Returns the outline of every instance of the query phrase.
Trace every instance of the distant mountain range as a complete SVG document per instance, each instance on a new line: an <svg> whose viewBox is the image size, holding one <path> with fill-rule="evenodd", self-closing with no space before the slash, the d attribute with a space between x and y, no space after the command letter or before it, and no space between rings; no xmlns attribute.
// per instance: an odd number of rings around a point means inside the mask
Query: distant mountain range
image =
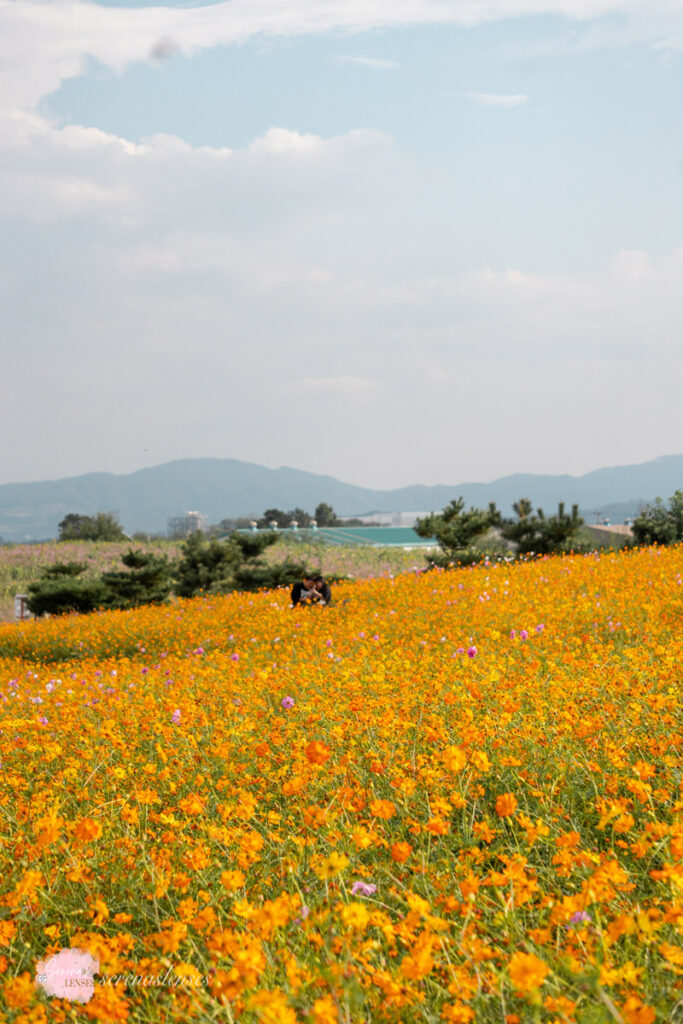
<svg viewBox="0 0 683 1024"><path fill-rule="evenodd" d="M347 516L386 512L439 510L460 494L470 506L484 507L493 500L506 514L518 497L529 497L535 506L554 511L558 502L577 503L589 522L597 510L617 521L637 513L643 505L658 496L666 498L683 485L683 455L671 455L636 465L600 469L581 476L516 474L487 483L468 483L428 486L415 485L387 491L362 488L325 476L285 467L275 470L238 460L198 458L175 461L125 475L94 473L52 481L0 485L0 539L11 542L55 538L59 521L68 513L92 514L99 511L116 513L126 532L165 533L168 517L182 515L189 509L201 511L213 524L231 516L260 516L267 508L291 509L298 506L312 512L320 501L330 503L338 514Z"/></svg>

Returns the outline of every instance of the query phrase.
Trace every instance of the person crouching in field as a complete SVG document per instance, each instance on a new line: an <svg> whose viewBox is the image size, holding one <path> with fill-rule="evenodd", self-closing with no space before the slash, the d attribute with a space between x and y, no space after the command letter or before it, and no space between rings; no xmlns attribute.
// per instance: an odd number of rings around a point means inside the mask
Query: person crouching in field
<svg viewBox="0 0 683 1024"><path fill-rule="evenodd" d="M291 591L292 608L298 605L309 605L316 604L320 606L326 606L330 604L331 598L331 589L328 583L320 576L304 576L302 581L294 584Z"/></svg>

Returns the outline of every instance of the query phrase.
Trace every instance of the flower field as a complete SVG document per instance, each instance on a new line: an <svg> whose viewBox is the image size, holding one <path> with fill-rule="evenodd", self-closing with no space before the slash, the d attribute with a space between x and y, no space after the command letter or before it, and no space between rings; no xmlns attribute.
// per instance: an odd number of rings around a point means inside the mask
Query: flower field
<svg viewBox="0 0 683 1024"><path fill-rule="evenodd" d="M683 1022L683 722L681 715L683 548L549 559L338 584L332 608L291 610L287 591L182 602L168 606L0 627L0 1019L21 1024L55 1021L241 1021L268 1024L329 1024L382 1021L505 1024ZM48 997L35 987L36 963L70 946L88 952L100 962L93 995L86 1003Z"/></svg>

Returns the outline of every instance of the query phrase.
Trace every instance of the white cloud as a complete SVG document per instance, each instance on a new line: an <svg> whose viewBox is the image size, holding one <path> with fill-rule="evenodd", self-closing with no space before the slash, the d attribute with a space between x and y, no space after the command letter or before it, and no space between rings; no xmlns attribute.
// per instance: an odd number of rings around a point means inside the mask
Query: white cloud
<svg viewBox="0 0 683 1024"><path fill-rule="evenodd" d="M335 188L336 200L330 207L351 214L355 205L364 210L364 184L357 171L348 179L346 172L369 163L391 183L395 150L392 140L378 131L358 130L330 138L273 127L242 150L191 146L176 136L159 134L136 143L97 129L70 125L62 128L34 114L0 117L0 144L5 156L0 168L0 211L36 220L68 218L80 210L127 218L126 224L153 222L157 215L171 216L176 225L189 220L196 229L204 222L218 226L234 220L250 231L252 213L260 223L266 214L270 227L301 213L303 207L315 208L317 216L326 217L327 187ZM254 210L246 200L251 195L258 195L258 205ZM215 207L205 200L204 190L219 204Z"/></svg>
<svg viewBox="0 0 683 1024"><path fill-rule="evenodd" d="M486 106L506 108L519 106L529 101L529 97L524 94L497 94L474 92L469 92L466 97Z"/></svg>
<svg viewBox="0 0 683 1024"><path fill-rule="evenodd" d="M319 154L326 144L322 138L311 133L301 133L278 127L272 127L261 137L253 141L249 147L252 152L261 152L275 154L287 154L299 156Z"/></svg>
<svg viewBox="0 0 683 1024"><path fill-rule="evenodd" d="M188 8L159 6L140 8L103 7L81 0L66 0L56 3L39 0L0 0L0 95L4 110L34 108L41 98L57 89L63 80L80 75L91 58L119 73L133 62L164 59L176 52L187 57L203 49L242 44L254 38L320 34L334 32L360 33L383 28L415 27L421 25L470 25L531 15L552 14L583 23L612 14L633 20L648 39L654 23L660 36L680 33L680 4L669 0L647 0L647 19L641 16L645 8L643 0L441 0L362 0L294 0L286 5L280 0L232 0Z"/></svg>
<svg viewBox="0 0 683 1024"><path fill-rule="evenodd" d="M342 55L338 55L337 60L363 66L373 70L386 70L398 68L400 66L398 62L392 60L376 58Z"/></svg>
<svg viewBox="0 0 683 1024"><path fill-rule="evenodd" d="M683 369L678 330L683 314L683 249L659 258L639 249L618 252L592 273L551 272L518 262L445 271L464 244L435 182L384 134L356 131L328 139L275 128L240 150L194 148L171 136L159 135L136 144L93 129L58 128L33 115L0 120L5 153L0 176L3 230L0 234L0 295L7 340L0 358L0 430L11 435L20 394L31 396L31 416L23 423L22 443L5 451L5 478L36 478L91 469L127 471L153 461L193 455L231 456L269 464L287 463L379 486L444 479L444 453L454 457L447 474L451 480L499 476L511 468L580 470L579 453L591 452L591 464L627 462L670 449L670 437L683 430L678 388ZM321 424L313 426L297 412L311 401L321 409ZM475 423L477 444L466 442Z"/></svg>
<svg viewBox="0 0 683 1024"><path fill-rule="evenodd" d="M616 277L629 282L640 282L652 279L655 274L655 263L649 254L642 250L623 250L617 254L613 262L613 269Z"/></svg>
<svg viewBox="0 0 683 1024"><path fill-rule="evenodd" d="M275 126L241 149L193 147L175 136L160 134L135 142L92 128L57 125L31 111L42 97L95 59L119 72L133 61L168 59L174 47L182 54L263 36L433 23L468 23L550 10L581 20L610 11L630 15L642 6L629 0L466 0L462 4L443 0L291 0L239 0L196 8L103 8L73 0L56 3L0 1L0 267L0 294L6 342L0 355L0 429L8 437L16 430L17 395L29 395L31 412L22 425L22 443L5 451L5 477L29 478L94 469L130 470L144 463L147 449L155 462L185 455L228 455L272 464L283 461L381 486L443 477L444 446L429 439L450 437L457 457L447 475L453 479L491 477L510 468L508 447L520 451L517 468L544 469L523 456L538 449L564 470L576 470L575 452L590 451L593 464L648 458L683 430L678 384L683 373L678 335L683 308L683 251L658 258L645 251L624 249L590 274L550 272L518 255L527 240L519 234L496 266L503 231L480 260L467 251L480 237L461 217L465 200L431 167L421 166L382 133L357 130L329 138ZM296 416L298 405L318 397L329 414L321 429ZM601 455L602 437L618 438L619 456ZM508 107L527 97L475 93ZM661 23L667 3L656 1ZM477 444L467 443L475 423Z"/></svg>

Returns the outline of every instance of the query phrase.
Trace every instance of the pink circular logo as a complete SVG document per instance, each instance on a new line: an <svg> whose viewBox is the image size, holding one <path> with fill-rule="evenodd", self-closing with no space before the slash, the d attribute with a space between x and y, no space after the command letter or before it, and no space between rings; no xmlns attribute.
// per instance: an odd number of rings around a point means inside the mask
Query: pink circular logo
<svg viewBox="0 0 683 1024"><path fill-rule="evenodd" d="M68 999L84 1003L88 1001L94 993L94 976L99 970L99 961L89 953L78 948L64 949L43 961L39 961L36 968L36 983L48 996Z"/></svg>

